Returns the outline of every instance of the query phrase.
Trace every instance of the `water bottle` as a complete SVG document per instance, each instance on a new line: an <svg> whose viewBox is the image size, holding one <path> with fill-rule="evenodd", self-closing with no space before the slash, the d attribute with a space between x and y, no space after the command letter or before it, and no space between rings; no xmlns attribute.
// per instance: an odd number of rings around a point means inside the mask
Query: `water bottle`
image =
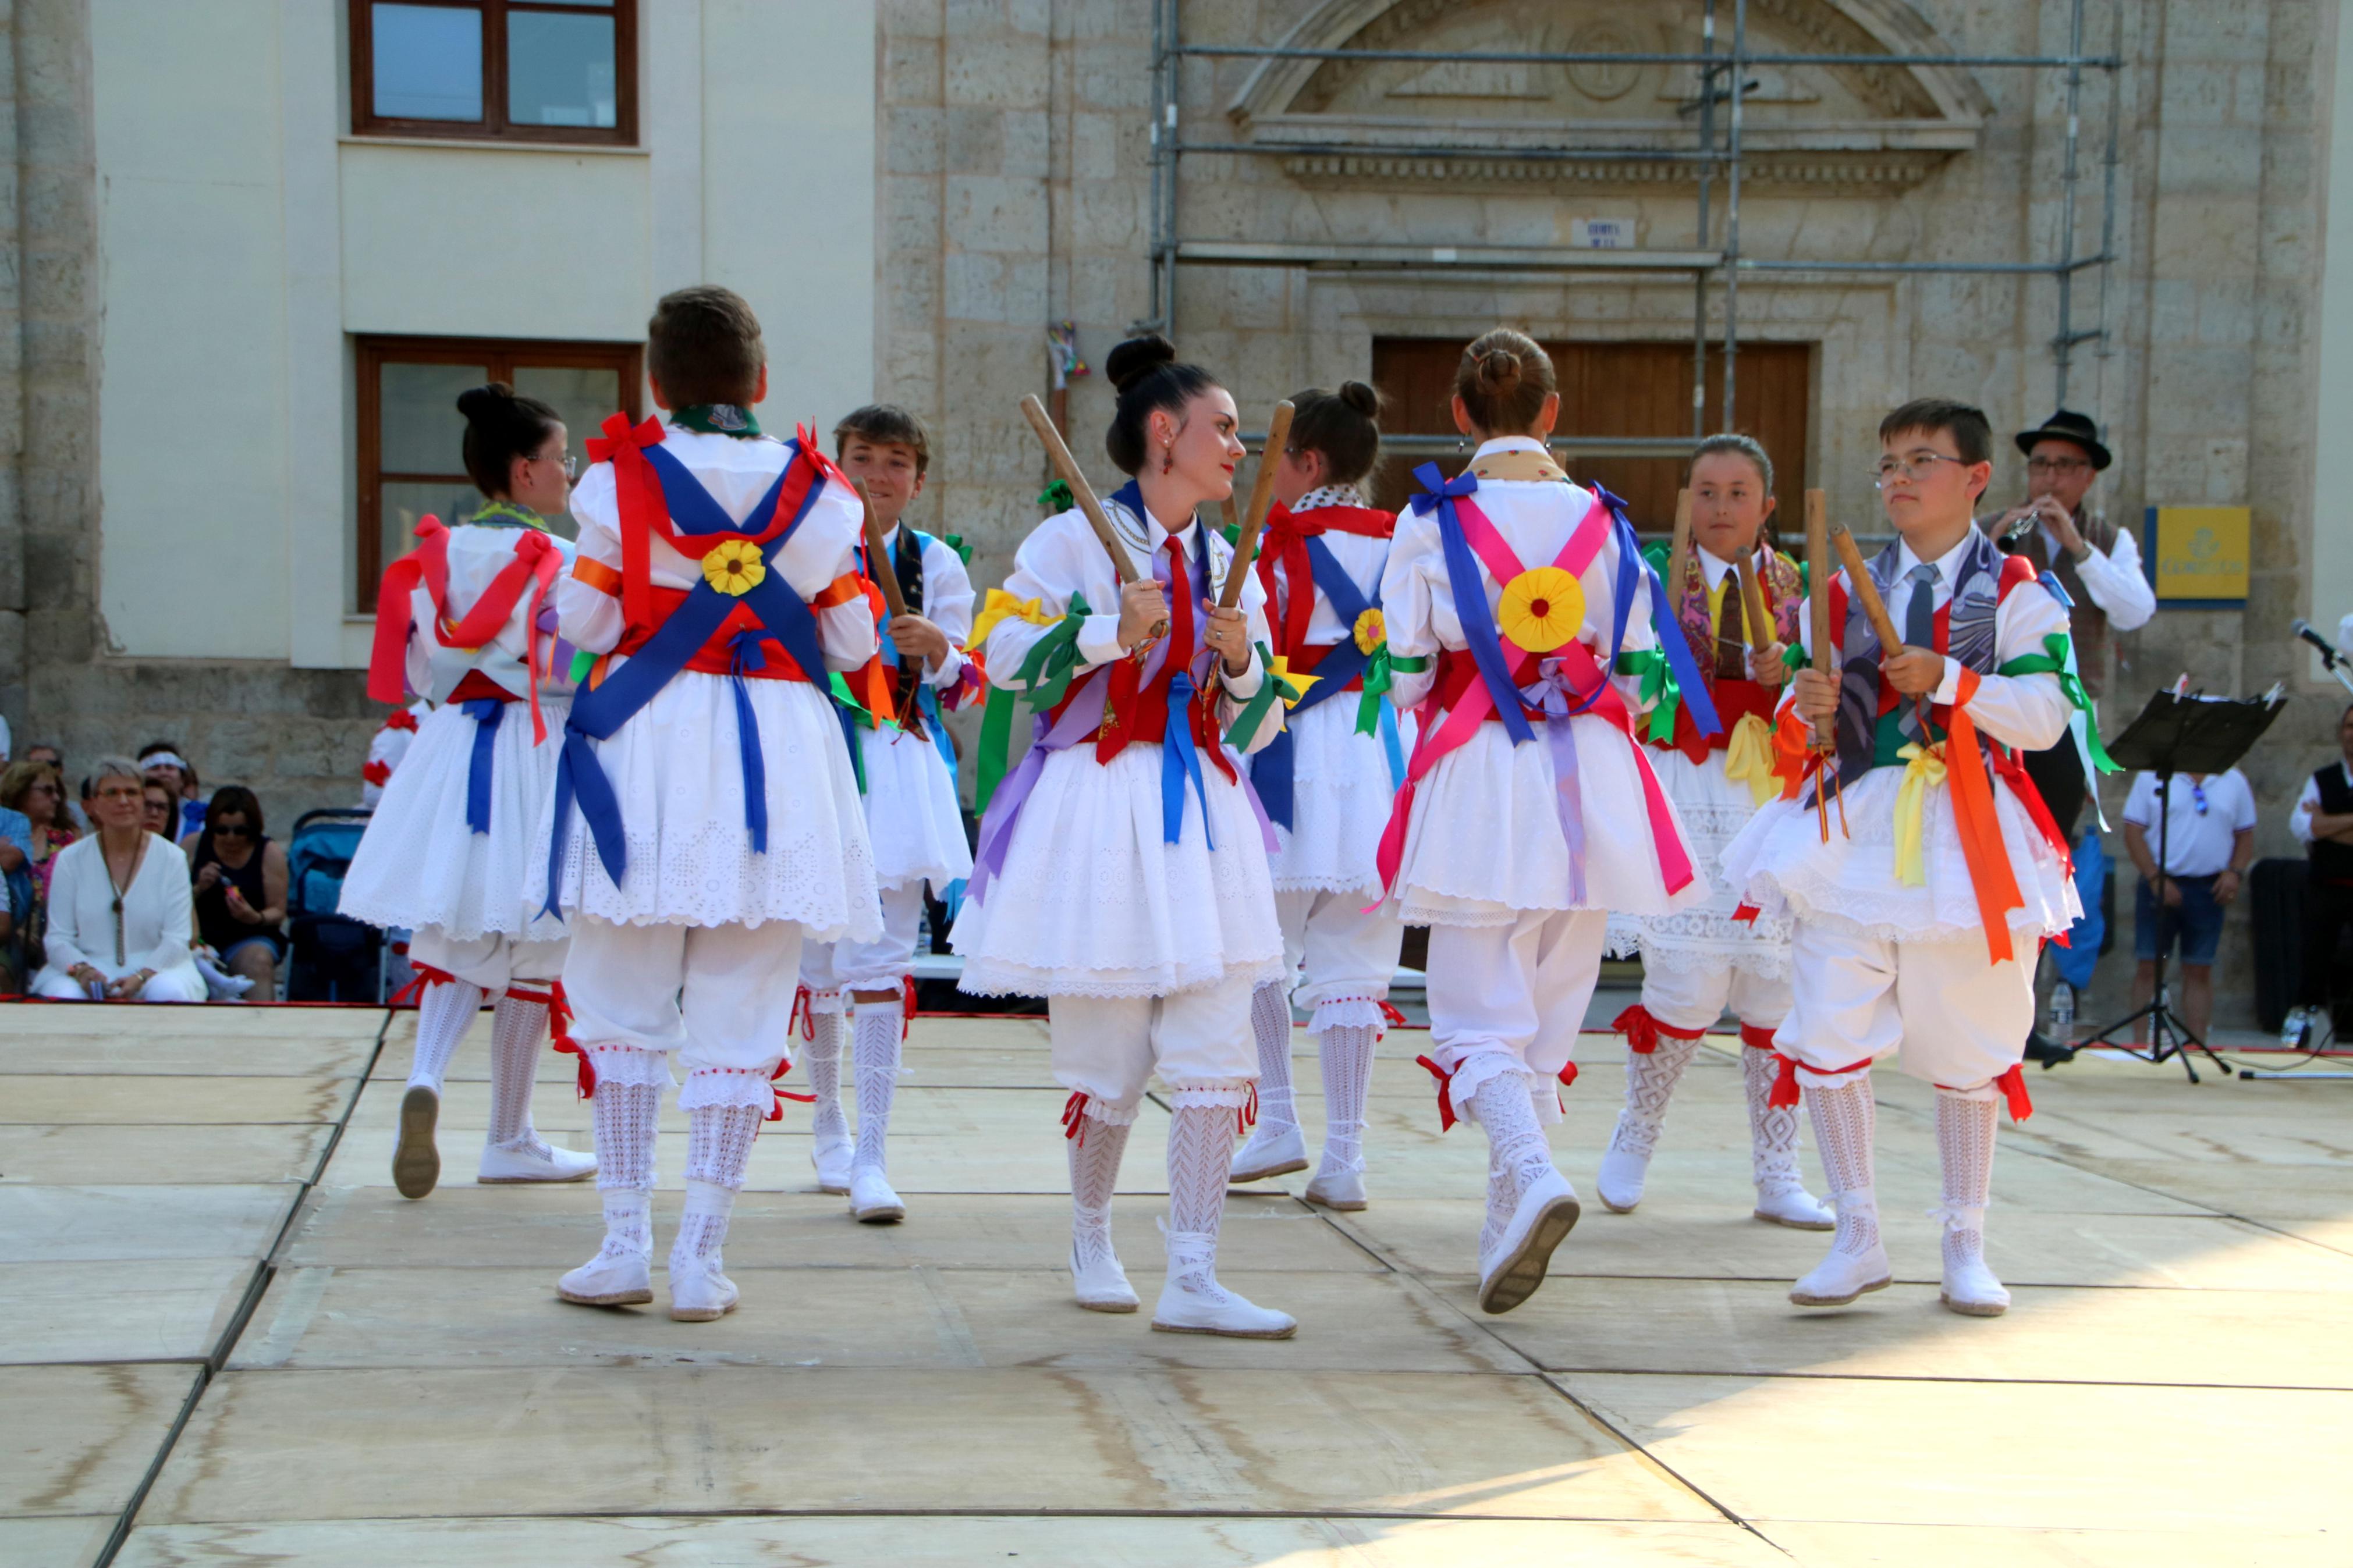
<svg viewBox="0 0 2353 1568"><path fill-rule="evenodd" d="M2065 981L2058 981L2052 987L2050 1004L2050 1021L2052 1033L2063 1040L2071 1037L2075 1017L2075 996L2073 985Z"/></svg>

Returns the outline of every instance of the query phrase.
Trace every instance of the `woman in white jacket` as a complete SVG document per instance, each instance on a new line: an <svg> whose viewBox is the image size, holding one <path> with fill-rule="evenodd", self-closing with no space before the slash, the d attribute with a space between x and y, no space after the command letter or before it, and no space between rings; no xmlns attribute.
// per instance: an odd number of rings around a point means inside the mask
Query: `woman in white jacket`
<svg viewBox="0 0 2353 1568"><path fill-rule="evenodd" d="M58 852L51 875L45 968L34 978L33 994L52 999L199 1003L206 1000L206 986L192 958L193 901L186 858L170 841L146 832L142 824L144 784L134 762L105 757L93 769L90 808L98 831Z"/></svg>

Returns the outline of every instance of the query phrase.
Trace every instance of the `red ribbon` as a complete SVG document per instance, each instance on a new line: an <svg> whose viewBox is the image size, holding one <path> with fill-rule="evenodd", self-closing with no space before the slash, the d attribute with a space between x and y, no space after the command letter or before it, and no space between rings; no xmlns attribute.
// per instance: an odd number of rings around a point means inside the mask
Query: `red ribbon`
<svg viewBox="0 0 2353 1568"><path fill-rule="evenodd" d="M1578 1065L1572 1061L1565 1065L1557 1075L1558 1080L1564 1088L1573 1087L1578 1076Z"/></svg>
<svg viewBox="0 0 2353 1568"><path fill-rule="evenodd" d="M392 1008L420 1005L424 992L431 986L455 983L456 976L426 964L414 964L414 976L410 982L395 992L385 1004Z"/></svg>
<svg viewBox="0 0 2353 1568"><path fill-rule="evenodd" d="M1304 647L1316 596L1305 541L1331 531L1382 539L1393 537L1396 515L1376 510L1338 506L1314 509L1313 512L1295 514L1279 503L1271 507L1262 528L1255 568L1265 592L1277 652L1295 658ZM1278 594L1278 567L1289 594ZM1276 605L1282 607L1279 621L1275 618Z"/></svg>
<svg viewBox="0 0 2353 1568"><path fill-rule="evenodd" d="M800 1026L803 1039L814 1042L813 1008L811 1005L811 991L804 984L797 986L792 1009L788 1016L787 1035L789 1039L795 1022Z"/></svg>
<svg viewBox="0 0 2353 1568"><path fill-rule="evenodd" d="M397 710L385 720L382 728L414 732L418 729L418 721L416 715L405 707Z"/></svg>
<svg viewBox="0 0 2353 1568"><path fill-rule="evenodd" d="M591 1058L569 1031L575 1016L559 978L550 986L549 1016L552 1047L555 1053L574 1056L576 1059L575 1089L577 1099L592 1100L597 1080Z"/></svg>
<svg viewBox="0 0 2353 1568"><path fill-rule="evenodd" d="M2013 1122L2021 1122L2031 1116L2033 1108L2023 1076L2021 1064L2014 1064L1993 1080L2004 1095Z"/></svg>
<svg viewBox="0 0 2353 1568"><path fill-rule="evenodd" d="M1768 1106L1778 1108L1797 1107L1801 1101L1797 1073L1799 1068L1820 1077L1831 1077L1866 1069L1872 1066L1872 1058L1867 1058L1832 1069L1820 1069L1798 1062L1776 1050L1778 1068L1776 1079L1767 1098Z"/></svg>
<svg viewBox="0 0 2353 1568"><path fill-rule="evenodd" d="M1238 1109L1237 1136L1247 1134L1257 1120L1259 1105L1257 1081L1252 1079L1248 1086L1248 1099L1245 1104Z"/></svg>
<svg viewBox="0 0 2353 1568"><path fill-rule="evenodd" d="M381 786L387 782L393 771L390 763L381 761L371 761L364 765L363 773L364 783Z"/></svg>
<svg viewBox="0 0 2353 1568"><path fill-rule="evenodd" d="M1437 1081L1438 1106L1441 1132L1451 1130L1458 1119L1451 1100L1451 1074L1441 1068L1427 1056L1417 1056L1416 1063L1430 1072Z"/></svg>
<svg viewBox="0 0 2353 1568"><path fill-rule="evenodd" d="M1610 1023L1610 1031L1625 1036L1630 1050L1637 1054L1652 1054L1662 1037L1678 1040L1696 1040L1704 1037L1704 1029L1685 1030L1659 1022L1643 1005L1639 1003L1625 1009Z"/></svg>
<svg viewBox="0 0 2353 1568"><path fill-rule="evenodd" d="M775 1100L765 1121L771 1122L782 1121L784 1113L784 1101L788 1100L802 1103L814 1104L818 1096L814 1094L799 1094L784 1089L779 1082L791 1069L792 1064L789 1058L781 1058L778 1065L770 1076Z"/></svg>
<svg viewBox="0 0 2353 1568"><path fill-rule="evenodd" d="M1073 1091L1067 1100L1060 1117L1060 1122L1064 1129L1066 1140L1074 1142L1083 1149L1085 1132L1085 1121L1084 1110L1090 1097L1083 1091Z"/></svg>
<svg viewBox="0 0 2353 1568"><path fill-rule="evenodd" d="M1383 997L1377 1002L1387 1026L1402 1028L1410 1026L1405 1015L1387 999Z"/></svg>
<svg viewBox="0 0 2353 1568"><path fill-rule="evenodd" d="M535 743L545 741L546 731L537 696L543 674L536 622L546 594L563 566L562 555L552 537L536 530L524 530L516 540L512 559L501 568L462 619L450 623L448 614L448 554L449 529L429 515L417 524L416 548L388 566L382 580L368 684L370 699L396 705L406 700L406 650L413 630L413 592L423 586L435 611L435 637L444 647L473 652L490 644L508 624L528 584L532 584L526 657ZM416 721L405 710L388 726L406 717L412 730Z"/></svg>
<svg viewBox="0 0 2353 1568"><path fill-rule="evenodd" d="M1745 1047L1769 1051L1775 1049L1775 1028L1767 1027L1743 1023L1739 1027L1739 1037Z"/></svg>
<svg viewBox="0 0 2353 1568"><path fill-rule="evenodd" d="M902 1043L905 1041L909 1035L912 1020L916 1013L917 987L915 979L911 973L902 977Z"/></svg>

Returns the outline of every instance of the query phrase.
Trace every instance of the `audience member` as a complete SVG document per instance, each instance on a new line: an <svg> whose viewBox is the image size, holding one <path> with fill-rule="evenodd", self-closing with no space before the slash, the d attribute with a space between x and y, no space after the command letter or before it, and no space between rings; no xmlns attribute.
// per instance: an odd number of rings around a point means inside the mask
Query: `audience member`
<svg viewBox="0 0 2353 1568"><path fill-rule="evenodd" d="M200 785L195 767L167 742L152 742L138 753L139 765L145 776L160 779L171 790L180 805L180 820L174 832L165 837L178 838L195 832L203 826L206 806L199 795Z"/></svg>
<svg viewBox="0 0 2353 1568"><path fill-rule="evenodd" d="M149 777L143 784L143 825L147 831L168 838L178 839L178 802L169 787L159 779Z"/></svg>
<svg viewBox="0 0 2353 1568"><path fill-rule="evenodd" d="M0 807L23 815L28 825L30 860L23 872L10 875L9 911L14 933L9 941L15 976L21 977L38 968L49 881L57 853L78 837L63 812L63 784L53 764L27 759L0 771Z"/></svg>
<svg viewBox="0 0 2353 1568"><path fill-rule="evenodd" d="M2221 936L2225 908L2238 896L2244 869L2253 858L2256 812L2252 788L2236 768L2220 774L2176 773L2169 782L2162 830L2166 860L2160 895L2157 858L2159 826L2158 777L2145 771L2136 774L2124 811L2126 846L2142 878L2136 902L2136 1005L2147 1005L2154 992L2156 958L2179 943L2181 956L2180 1012L2194 1036L2206 1039L2212 1017L2212 963ZM2145 1038L2145 1024L2137 1027L2136 1041Z"/></svg>
<svg viewBox="0 0 2353 1568"><path fill-rule="evenodd" d="M2336 962L2339 935L2353 920L2353 705L2340 716L2338 735L2342 758L2319 769L2306 780L2289 818L2290 832L2307 847L2308 871L2304 907L2305 948L2295 1004L2283 1029L2282 1043L2293 1048L2306 1047L2314 1029L2348 989L2347 972Z"/></svg>
<svg viewBox="0 0 2353 1568"><path fill-rule="evenodd" d="M192 958L193 903L185 860L169 843L143 831L142 772L128 759L106 758L97 763L91 776L91 796L98 830L58 852L51 880L46 963L32 987L38 995L72 1000L202 1002L207 988Z"/></svg>
<svg viewBox="0 0 2353 1568"><path fill-rule="evenodd" d="M288 860L282 847L265 837L261 807L250 789L229 784L213 794L202 829L182 842L191 868L197 928L203 942L217 952L223 969L254 982L248 1000L273 1001L275 970L286 949L284 925L289 881Z"/></svg>
<svg viewBox="0 0 2353 1568"><path fill-rule="evenodd" d="M26 748L25 760L46 763L57 775L62 791L66 773L60 749L52 743L43 742ZM77 836L90 832L91 825L78 799L68 796L60 802L60 825L70 829Z"/></svg>

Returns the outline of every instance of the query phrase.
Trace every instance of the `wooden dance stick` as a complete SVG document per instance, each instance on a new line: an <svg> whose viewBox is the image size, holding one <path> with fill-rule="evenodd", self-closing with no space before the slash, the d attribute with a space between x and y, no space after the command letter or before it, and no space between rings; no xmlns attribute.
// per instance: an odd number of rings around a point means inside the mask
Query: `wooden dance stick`
<svg viewBox="0 0 2353 1568"><path fill-rule="evenodd" d="M1736 563L1739 590L1745 613L1744 618L1748 645L1752 652L1760 652L1773 645L1773 622L1754 565L1753 552L1740 557Z"/></svg>
<svg viewBox="0 0 2353 1568"><path fill-rule="evenodd" d="M1824 490L1810 488L1804 494L1810 625L1812 668L1828 672L1833 668L1830 590L1834 572L1829 537ZM1835 719L1815 726L1814 749L1827 753L1835 751Z"/></svg>
<svg viewBox="0 0 2353 1568"><path fill-rule="evenodd" d="M870 570L882 595L888 613L892 618L906 615L908 611L893 564L887 552L883 534L874 511L866 481L860 479L853 482L864 506L863 529L868 548Z"/></svg>
<svg viewBox="0 0 2353 1568"><path fill-rule="evenodd" d="M1691 549L1691 491L1686 488L1678 490L1672 534L1668 574L1662 584L1671 608L1681 603Z"/></svg>
<svg viewBox="0 0 2353 1568"><path fill-rule="evenodd" d="M1032 393L1020 399L1020 410L1036 433L1059 477L1069 486L1077 505L1111 558L1115 582L1123 586L1141 576L1100 502L1039 399ZM1139 658L1151 642L1167 634L1167 623L1163 621L1152 627L1146 642L1134 650Z"/></svg>
<svg viewBox="0 0 2353 1568"><path fill-rule="evenodd" d="M1830 539L1849 575L1851 591L1881 643L1883 657L1903 649L1905 645L1869 573L1867 563L1844 524L1830 525Z"/></svg>
<svg viewBox="0 0 2353 1568"><path fill-rule="evenodd" d="M1278 464L1286 446L1295 409L1288 399L1278 402L1270 421L1255 474L1249 506L1242 519L1232 558L1219 599L1219 608L1237 609L1271 501Z"/></svg>

